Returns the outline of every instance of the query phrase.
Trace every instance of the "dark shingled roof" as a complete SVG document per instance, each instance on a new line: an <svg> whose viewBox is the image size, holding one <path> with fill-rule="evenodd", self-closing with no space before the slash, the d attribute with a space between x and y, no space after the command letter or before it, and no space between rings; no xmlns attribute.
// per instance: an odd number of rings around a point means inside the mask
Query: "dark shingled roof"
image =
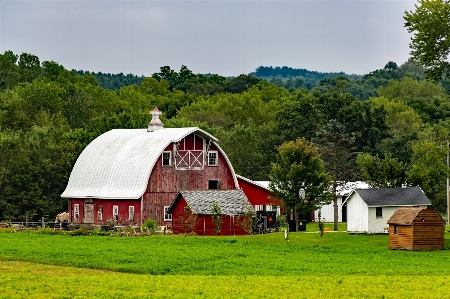
<svg viewBox="0 0 450 299"><path fill-rule="evenodd" d="M426 205L431 205L431 203L421 189L417 187L408 187L406 188L381 188L359 189L355 189L355 191L362 199L368 206L403 206Z"/></svg>
<svg viewBox="0 0 450 299"><path fill-rule="evenodd" d="M245 194L240 188L236 190L208 190L186 191L181 191L178 193L169 209L171 213L178 199L182 196L190 207L193 212L197 214L207 215L211 215L212 203L217 202L223 215L242 215L248 208L253 209Z"/></svg>
<svg viewBox="0 0 450 299"><path fill-rule="evenodd" d="M413 221L417 216L423 209L421 208L406 207L402 207L402 208L397 209L393 215L390 218L387 223L390 224L407 225L411 225Z"/></svg>

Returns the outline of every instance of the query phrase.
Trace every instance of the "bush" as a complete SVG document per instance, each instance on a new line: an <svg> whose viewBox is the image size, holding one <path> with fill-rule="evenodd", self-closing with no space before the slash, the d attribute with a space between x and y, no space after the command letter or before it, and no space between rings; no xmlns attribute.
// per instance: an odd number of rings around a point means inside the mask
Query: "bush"
<svg viewBox="0 0 450 299"><path fill-rule="evenodd" d="M150 218L148 218L144 224L143 223L142 230L145 232L149 232L153 234L155 233L158 227L158 223L154 220Z"/></svg>

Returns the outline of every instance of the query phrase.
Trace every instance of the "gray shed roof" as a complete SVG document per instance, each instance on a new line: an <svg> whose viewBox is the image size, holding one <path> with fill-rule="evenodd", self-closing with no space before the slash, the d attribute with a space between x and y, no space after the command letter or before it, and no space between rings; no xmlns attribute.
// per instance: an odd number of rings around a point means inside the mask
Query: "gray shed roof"
<svg viewBox="0 0 450 299"><path fill-rule="evenodd" d="M368 206L406 206L427 205L431 205L430 201L419 187L408 187L404 188L381 188L359 189L355 189L354 193L357 193ZM345 201L347 201L353 196L351 196Z"/></svg>
<svg viewBox="0 0 450 299"><path fill-rule="evenodd" d="M223 215L242 215L249 208L253 209L244 192L240 188L235 190L208 190L186 191L181 191L178 193L168 212L172 212L178 200L183 197L191 209L196 214L211 215L211 211L213 202L217 202Z"/></svg>
<svg viewBox="0 0 450 299"><path fill-rule="evenodd" d="M151 172L156 162L166 147L173 142L177 142L192 133L199 135L214 142L218 140L208 133L196 127L188 128L168 128L149 132L145 129L117 129L111 130L101 135L91 142L83 151L78 158L71 173L68 184L61 197L68 198L93 198L116 199L139 199L145 191ZM215 144L220 151L226 156L217 144ZM227 160L230 167L232 169L231 163ZM237 187L237 178L235 182Z"/></svg>

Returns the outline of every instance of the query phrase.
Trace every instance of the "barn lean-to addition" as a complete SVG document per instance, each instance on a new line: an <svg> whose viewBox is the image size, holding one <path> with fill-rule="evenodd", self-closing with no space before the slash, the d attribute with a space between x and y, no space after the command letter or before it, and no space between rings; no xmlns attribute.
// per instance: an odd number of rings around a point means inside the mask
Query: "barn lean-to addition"
<svg viewBox="0 0 450 299"><path fill-rule="evenodd" d="M390 218L387 223L389 224L389 249L423 250L442 249L444 248L444 234L445 222L436 210L427 208L429 209L405 207L397 210Z"/></svg>
<svg viewBox="0 0 450 299"><path fill-rule="evenodd" d="M241 226L243 215L247 210L253 211L253 208L242 190L200 190L196 191L180 191L168 211L172 214L173 220L172 225L173 233L178 234L194 231L198 235L214 235L214 227L212 219L212 206L214 202L219 206L222 214L221 218L223 222L219 235L237 235L248 234ZM187 229L185 222L185 209L187 205L195 218L195 223L191 229Z"/></svg>
<svg viewBox="0 0 450 299"><path fill-rule="evenodd" d="M155 219L160 225L171 225L172 217L167 211L180 190L235 190L239 188L236 176L229 160L217 143L217 138L196 127L184 128L164 128L159 118L160 112L156 108L151 113L153 118L146 129L114 129L99 136L86 147L77 160L72 171L67 187L61 196L69 201L70 223L101 224L106 221L113 221L118 225L141 225L149 218Z"/></svg>
<svg viewBox="0 0 450 299"><path fill-rule="evenodd" d="M347 206L347 232L352 233L365 233L369 234L388 233L388 229L387 220L393 215L395 211L402 207L410 207L427 208L431 203L421 189L417 187L408 187L404 188L383 188L355 189L343 204Z"/></svg>
<svg viewBox="0 0 450 299"><path fill-rule="evenodd" d="M271 192L268 186L269 181L253 181L243 176L237 175L237 178L239 186L244 192L247 197L255 210L256 211L272 211L277 213L277 215L280 215L282 202Z"/></svg>

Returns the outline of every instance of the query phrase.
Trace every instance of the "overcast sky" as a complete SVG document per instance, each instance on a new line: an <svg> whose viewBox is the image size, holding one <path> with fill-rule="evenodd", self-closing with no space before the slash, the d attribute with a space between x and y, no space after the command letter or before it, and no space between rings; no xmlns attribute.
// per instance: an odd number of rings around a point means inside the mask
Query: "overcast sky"
<svg viewBox="0 0 450 299"><path fill-rule="evenodd" d="M365 74L384 67L388 61L393 61L400 65L408 59L410 35L405 28L403 17L405 10L414 10L415 0L254 0L152 1L135 1L131 0L113 1L99 0L95 1L69 0L50 1L42 0L0 0L0 52L11 50L18 55L24 52L37 55L41 61L50 60L56 61L67 69L85 70L95 72L132 74L150 76L166 64L178 72L183 64L195 73L212 73L224 76L235 76L252 72L259 66L286 66L324 72L344 72L350 74Z"/></svg>

